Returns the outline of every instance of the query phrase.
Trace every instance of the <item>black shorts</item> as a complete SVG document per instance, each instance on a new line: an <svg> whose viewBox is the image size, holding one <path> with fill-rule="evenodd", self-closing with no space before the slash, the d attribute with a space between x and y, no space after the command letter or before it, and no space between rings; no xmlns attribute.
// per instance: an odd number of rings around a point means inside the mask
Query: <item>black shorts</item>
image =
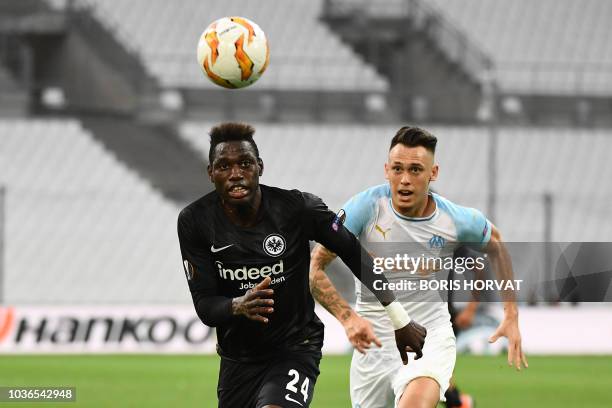
<svg viewBox="0 0 612 408"><path fill-rule="evenodd" d="M221 358L217 395L218 393L219 408L260 408L266 405L278 405L285 408L301 408L308 407L313 397L314 387L319 374L319 364L321 357L321 351L306 351L285 353L275 357L269 361L254 363L241 363Z"/></svg>

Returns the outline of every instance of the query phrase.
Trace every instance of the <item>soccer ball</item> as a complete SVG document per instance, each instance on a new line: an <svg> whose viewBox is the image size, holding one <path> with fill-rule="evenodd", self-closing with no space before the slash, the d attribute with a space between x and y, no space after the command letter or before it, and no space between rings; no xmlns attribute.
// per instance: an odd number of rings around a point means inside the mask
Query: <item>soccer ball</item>
<svg viewBox="0 0 612 408"><path fill-rule="evenodd" d="M269 47L265 34L257 24L243 17L225 17L212 22L201 35L197 48L197 57L199 65L207 77L214 83L226 88L242 88L253 84L265 71L269 63Z"/></svg>

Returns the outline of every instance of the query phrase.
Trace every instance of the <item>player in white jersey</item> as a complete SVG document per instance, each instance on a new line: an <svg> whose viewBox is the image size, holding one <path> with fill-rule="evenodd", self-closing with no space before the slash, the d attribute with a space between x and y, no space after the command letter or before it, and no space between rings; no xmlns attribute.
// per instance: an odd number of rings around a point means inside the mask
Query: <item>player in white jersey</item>
<svg viewBox="0 0 612 408"><path fill-rule="evenodd" d="M407 250L413 258L449 258L460 245L468 245L486 253L499 279L512 279L512 266L499 232L478 210L460 206L429 190L429 184L438 177L438 165L433 161L437 139L425 130L413 127L402 127L392 140L384 173L389 183L373 187L358 194L346 203L338 217L350 231L354 233L374 257L389 259ZM350 341L356 347L351 366L351 400L354 408L434 407L442 400L452 375L456 356L455 340L446 302L440 299L438 291L418 290L406 290L399 297L411 318L417 321L427 329L427 336L423 350L423 357L417 360L410 353L410 362L405 367L398 363L394 339L387 335L391 324L384 310L374 304L371 293L357 285L356 314L338 293L324 273L325 268L336 256L319 244L313 251L311 262L311 290L315 299L330 311L344 326ZM504 293L505 318L489 341L494 341L503 335L509 339L508 362L518 369L528 364L522 351L517 309L512 294ZM422 265L412 268L391 270L387 267L383 272L390 283L430 278L444 280L443 270L429 269ZM369 350L371 342L381 348Z"/></svg>

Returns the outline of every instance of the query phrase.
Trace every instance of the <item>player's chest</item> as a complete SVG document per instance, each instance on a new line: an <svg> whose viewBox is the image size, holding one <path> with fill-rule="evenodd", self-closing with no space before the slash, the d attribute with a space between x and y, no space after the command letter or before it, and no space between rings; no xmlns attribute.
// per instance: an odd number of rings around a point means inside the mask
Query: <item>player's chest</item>
<svg viewBox="0 0 612 408"><path fill-rule="evenodd" d="M291 279L297 265L303 263L303 258L309 254L308 242L299 224L281 220L264 220L253 228L238 228L224 224L219 224L211 236L210 251L216 274L223 290L238 294L253 287L259 282L267 277L271 278L273 287L284 284L287 280Z"/></svg>
<svg viewBox="0 0 612 408"><path fill-rule="evenodd" d="M237 259L244 261L264 262L271 259L290 256L293 252L304 244L303 235L300 224L285 220L264 219L257 226L250 228L241 228L222 221L217 222L209 237L210 243L210 251L213 259L221 261L233 262Z"/></svg>
<svg viewBox="0 0 612 408"><path fill-rule="evenodd" d="M384 248L386 252L399 253L403 252L416 253L426 253L431 256L441 256L454 251L457 243L455 227L450 220L446 220L442 214L428 220L414 221L402 220L392 214L383 213L373 220L366 230L366 240L380 250Z"/></svg>

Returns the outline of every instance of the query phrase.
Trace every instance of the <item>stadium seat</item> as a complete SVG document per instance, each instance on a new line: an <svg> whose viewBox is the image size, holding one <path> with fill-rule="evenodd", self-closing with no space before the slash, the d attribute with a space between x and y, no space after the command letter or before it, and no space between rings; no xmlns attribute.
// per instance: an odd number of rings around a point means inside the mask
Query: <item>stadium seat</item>
<svg viewBox="0 0 612 408"><path fill-rule="evenodd" d="M607 241L612 233L612 222L601 222L610 219L607 205L612 197L606 181L612 177L612 166L605 153L612 150L612 133L608 130L591 130L559 128L507 128L498 130L497 205L495 221L508 241L540 242L545 240L544 194L550 194L553 201L552 239L556 241ZM337 210L354 194L370 186L385 182L383 168L390 139L401 125L390 126L322 125L276 125L256 124L256 138L266 167L261 183L288 188L297 188L320 195L331 209ZM440 166L439 180L432 185L436 191L461 204L487 212L489 136L486 129L477 127L434 126L429 129L439 138L436 156ZM181 135L206 158L209 146L206 134L213 123L190 122L182 124Z"/></svg>
<svg viewBox="0 0 612 408"><path fill-rule="evenodd" d="M227 14L246 16L260 25L267 35L271 46L271 63L267 72L258 83L258 89L382 91L388 90L388 82L372 69L319 20L323 0L302 0L289 2L237 0L230 4L222 0L205 1L187 0L181 2L179 6L163 0L135 0L127 2L118 2L110 0L80 0L84 3L93 5L95 15L108 27L114 30L119 38L132 49L140 53L151 72L165 87L214 88L213 83L203 79L203 75L195 60L195 48L200 35L210 22Z"/></svg>
<svg viewBox="0 0 612 408"><path fill-rule="evenodd" d="M332 0L333 7L340 14L349 12L385 18L405 18L424 11L441 16L451 30L456 28L467 36L469 41L491 58L495 66L498 83L503 92L525 94L568 95L582 94L586 95L607 96L612 95L612 48L609 43L612 36L612 26L609 21L612 14L612 3L607 0L587 0L578 2L571 0L517 0L513 1L497 0L465 0L459 1L437 0ZM415 3L421 7L411 8Z"/></svg>
<svg viewBox="0 0 612 408"><path fill-rule="evenodd" d="M432 0L432 5L453 24L464 32L491 57L497 66L500 85L504 91L524 93L567 94L608 95L612 94L612 48L610 42L612 27L609 23L609 17L612 13L612 3L606 0L588 0L580 2L569 0L521 0L508 2L503 0L467 0L459 2L450 2L443 0Z"/></svg>
<svg viewBox="0 0 612 408"><path fill-rule="evenodd" d="M145 181L119 161L74 120L0 119L0 164L0 183L5 189L5 254L4 301L13 304L22 302L43 304L48 303L178 303L189 301L182 272L176 231L177 207L165 199Z"/></svg>

